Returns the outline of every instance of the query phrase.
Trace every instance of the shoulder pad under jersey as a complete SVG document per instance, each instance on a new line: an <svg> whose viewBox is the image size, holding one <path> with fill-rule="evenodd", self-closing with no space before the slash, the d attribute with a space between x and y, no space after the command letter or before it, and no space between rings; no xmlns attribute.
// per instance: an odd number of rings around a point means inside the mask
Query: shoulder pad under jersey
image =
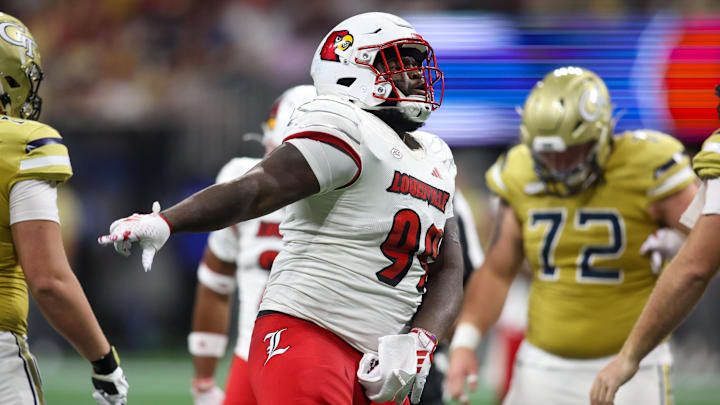
<svg viewBox="0 0 720 405"><path fill-rule="evenodd" d="M360 128L360 109L348 99L334 96L319 96L311 101L300 106L294 111L285 133L285 141L298 138L323 139L335 139L330 141L344 143L355 151L362 144L362 136Z"/></svg>
<svg viewBox="0 0 720 405"><path fill-rule="evenodd" d="M457 170L454 162L454 158L451 149L443 139L436 135L425 131L415 131L411 133L425 148L432 159L443 163L447 170L455 177Z"/></svg>
<svg viewBox="0 0 720 405"><path fill-rule="evenodd" d="M636 130L624 132L614 138L614 148L606 170L620 173L620 177L608 172L608 179L621 177L632 179L633 184L644 189L647 196L651 202L660 199L679 191L695 178L690 165L690 160L684 149L683 145L675 138L662 132L650 130Z"/></svg>
<svg viewBox="0 0 720 405"><path fill-rule="evenodd" d="M13 172L8 174L7 191L11 189L13 185L19 181L32 179L53 181L61 183L69 179L72 175L72 169L67 148L60 134L50 126L32 120L20 120L0 115L0 132L4 141L0 144L2 158L6 163L5 167Z"/></svg>

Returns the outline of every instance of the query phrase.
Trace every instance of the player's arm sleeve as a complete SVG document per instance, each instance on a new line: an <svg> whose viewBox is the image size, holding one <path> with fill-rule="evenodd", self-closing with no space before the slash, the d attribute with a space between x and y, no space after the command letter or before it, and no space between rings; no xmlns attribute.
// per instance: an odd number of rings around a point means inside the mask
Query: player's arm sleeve
<svg viewBox="0 0 720 405"><path fill-rule="evenodd" d="M683 145L673 137L663 134L657 134L657 142L654 143L648 142L647 153L648 164L646 167L652 168L651 174L652 178L646 192L649 202L657 201L680 191L694 181L696 177L691 169L689 156L685 153Z"/></svg>
<svg viewBox="0 0 720 405"><path fill-rule="evenodd" d="M360 120L353 106L330 99L318 99L304 105L294 112L289 125L285 132L285 141L294 145L304 157L316 176L322 192L351 186L360 176L362 172L362 160L359 152L362 140L359 125Z"/></svg>
<svg viewBox="0 0 720 405"><path fill-rule="evenodd" d="M57 191L55 182L40 180L24 180L16 183L10 191L9 202L10 225L20 222L34 220L46 220L60 223L57 202Z"/></svg>
<svg viewBox="0 0 720 405"><path fill-rule="evenodd" d="M506 182L504 171L506 164L507 152L499 157L496 161L487 171L485 175L486 183L489 189L500 197L503 201L510 201L510 189Z"/></svg>
<svg viewBox="0 0 720 405"><path fill-rule="evenodd" d="M239 237L237 226L232 226L220 230L214 231L209 234L207 245L209 250L219 259L225 262L235 262L238 254L239 254L239 245L238 241Z"/></svg>
<svg viewBox="0 0 720 405"><path fill-rule="evenodd" d="M19 162L16 174L10 181L9 186L11 188L19 181L34 179L52 181L61 183L69 179L72 175L72 169L67 147L65 146L62 138L55 130L48 126L43 125L30 133L26 142L24 152L19 158Z"/></svg>

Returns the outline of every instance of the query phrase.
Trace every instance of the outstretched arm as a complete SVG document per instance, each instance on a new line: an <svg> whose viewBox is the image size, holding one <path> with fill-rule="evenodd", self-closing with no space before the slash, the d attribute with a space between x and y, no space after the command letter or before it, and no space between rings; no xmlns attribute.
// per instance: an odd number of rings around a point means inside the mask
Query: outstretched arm
<svg viewBox="0 0 720 405"><path fill-rule="evenodd" d="M294 202L319 192L319 184L311 168L301 153L292 144L284 143L243 176L233 181L214 185L198 192L161 213L172 228L172 232L203 232L221 229L236 223L266 215Z"/></svg>
<svg viewBox="0 0 720 405"><path fill-rule="evenodd" d="M214 185L196 193L161 213L158 201L153 204L153 212L149 214L136 214L113 222L110 227L110 233L97 239L101 245L115 244L115 250L124 255L129 255L132 243L138 242L143 249L142 264L146 271L150 270L155 253L164 245L172 232L201 232L221 229L237 223L262 216L275 211L289 204L319 192L320 184L308 162L295 145L283 144L244 175L235 180ZM350 160L350 164L353 169L355 164Z"/></svg>
<svg viewBox="0 0 720 405"><path fill-rule="evenodd" d="M638 369L640 361L670 333L679 325L697 303L720 266L720 251L717 247L717 242L720 237L720 215L703 215L699 219L682 248L661 276L644 309L617 357L598 374L591 389L591 404L596 405L611 405L618 388L632 377Z"/></svg>

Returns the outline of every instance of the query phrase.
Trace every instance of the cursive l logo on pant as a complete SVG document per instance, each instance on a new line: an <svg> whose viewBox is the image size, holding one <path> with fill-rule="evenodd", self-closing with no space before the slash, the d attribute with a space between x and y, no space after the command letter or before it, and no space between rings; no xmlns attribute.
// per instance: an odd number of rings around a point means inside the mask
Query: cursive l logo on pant
<svg viewBox="0 0 720 405"><path fill-rule="evenodd" d="M286 328L273 332L269 333L265 336L263 341L269 341L268 346L266 350L268 355L264 365L268 364L267 363L273 356L282 354L286 352L291 346L287 346L283 348L278 348L279 342L280 344L281 333L288 329Z"/></svg>

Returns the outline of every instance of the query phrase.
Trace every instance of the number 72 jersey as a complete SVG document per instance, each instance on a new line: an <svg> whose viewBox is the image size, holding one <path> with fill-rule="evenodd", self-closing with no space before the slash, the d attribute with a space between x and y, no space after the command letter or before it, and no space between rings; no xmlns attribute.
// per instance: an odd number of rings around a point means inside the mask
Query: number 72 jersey
<svg viewBox="0 0 720 405"><path fill-rule="evenodd" d="M529 302L527 340L542 349L562 357L587 358L606 356L618 352L656 283L657 275L652 272L649 257L639 254L640 245L661 226L648 212L648 205L683 189L695 178L681 144L670 136L652 131L634 131L615 136L613 150L604 172L604 178L592 187L574 196L563 198L547 194L534 172L532 159L528 148L522 145L514 147L489 170L486 177L489 187L509 203L521 224L525 255L534 270Z"/></svg>

